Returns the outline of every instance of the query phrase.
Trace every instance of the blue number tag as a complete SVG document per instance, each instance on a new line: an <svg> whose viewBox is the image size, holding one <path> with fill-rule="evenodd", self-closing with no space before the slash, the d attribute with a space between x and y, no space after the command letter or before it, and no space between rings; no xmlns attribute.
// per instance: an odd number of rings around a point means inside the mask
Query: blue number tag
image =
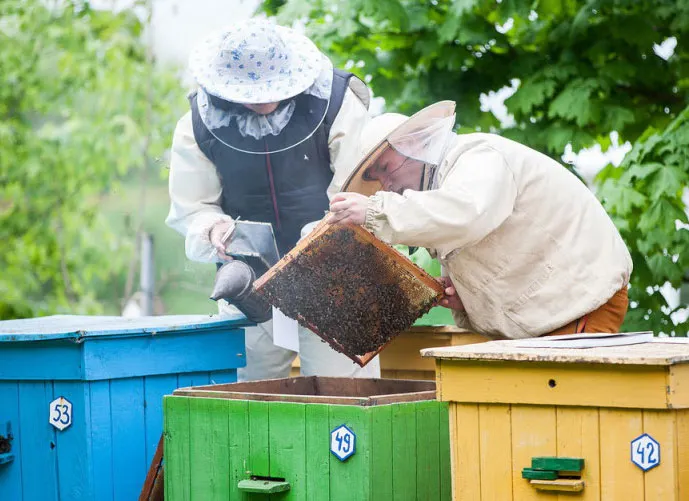
<svg viewBox="0 0 689 501"><path fill-rule="evenodd" d="M72 424L72 413L73 411L71 402L63 397L59 397L51 402L50 401L49 410L49 421L53 426L61 431L68 427Z"/></svg>
<svg viewBox="0 0 689 501"><path fill-rule="evenodd" d="M353 431L343 424L331 431L330 436L330 449L332 453L342 461L346 460L354 454L356 449L356 436Z"/></svg>
<svg viewBox="0 0 689 501"><path fill-rule="evenodd" d="M645 472L659 465L661 460L660 453L660 443L647 433L644 433L631 441L631 461Z"/></svg>

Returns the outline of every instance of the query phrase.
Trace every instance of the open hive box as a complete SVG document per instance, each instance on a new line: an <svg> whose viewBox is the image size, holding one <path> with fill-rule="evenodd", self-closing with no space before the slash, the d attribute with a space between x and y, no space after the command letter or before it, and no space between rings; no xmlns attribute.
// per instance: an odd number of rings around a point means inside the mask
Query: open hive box
<svg viewBox="0 0 689 501"><path fill-rule="evenodd" d="M173 395L241 400L250 400L303 403L319 403L364 406L386 405L392 403L436 400L436 385L434 381L352 378L308 376L306 377L286 378L188 387L175 390Z"/></svg>
<svg viewBox="0 0 689 501"><path fill-rule="evenodd" d="M286 315L297 320L331 345L335 350L344 354L363 367L398 334L412 326L415 320L428 311L442 295L443 287L422 269L388 245L382 242L361 226L351 225L329 225L326 218L286 256L254 283L255 291Z"/></svg>

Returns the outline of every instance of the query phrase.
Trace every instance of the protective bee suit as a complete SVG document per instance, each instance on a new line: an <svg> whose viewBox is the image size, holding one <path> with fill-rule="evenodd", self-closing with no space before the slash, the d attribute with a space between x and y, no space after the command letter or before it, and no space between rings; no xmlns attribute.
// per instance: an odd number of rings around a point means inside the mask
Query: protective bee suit
<svg viewBox="0 0 689 501"><path fill-rule="evenodd" d="M456 135L452 130L454 123L454 102L441 102L424 109L411 118L394 114L377 116L363 129L362 160L342 190L367 195L363 225L387 243L426 247L439 258L464 307L452 311L457 325L494 338L522 338L578 332L618 332L627 309L627 287L632 269L632 259L617 229L591 191L569 171L550 158L530 148L497 135L477 133ZM355 212L355 195L349 203L345 192L340 202L331 204L331 209Z"/></svg>

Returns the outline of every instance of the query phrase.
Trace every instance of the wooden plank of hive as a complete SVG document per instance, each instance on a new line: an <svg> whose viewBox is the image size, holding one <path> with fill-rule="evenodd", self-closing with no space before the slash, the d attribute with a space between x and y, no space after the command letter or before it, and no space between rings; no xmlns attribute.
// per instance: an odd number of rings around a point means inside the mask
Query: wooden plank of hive
<svg viewBox="0 0 689 501"><path fill-rule="evenodd" d="M254 290L288 316L295 318L322 338L336 350L346 355L363 367L398 334L408 328L442 296L443 288L436 280L404 256L359 225L330 225L327 216L316 228L279 262L255 282ZM343 329L353 332L343 336Z"/></svg>

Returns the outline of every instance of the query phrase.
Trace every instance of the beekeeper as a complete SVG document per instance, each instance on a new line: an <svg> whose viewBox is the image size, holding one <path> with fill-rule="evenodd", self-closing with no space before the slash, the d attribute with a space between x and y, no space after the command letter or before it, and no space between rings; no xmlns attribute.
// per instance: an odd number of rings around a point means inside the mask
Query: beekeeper
<svg viewBox="0 0 689 501"><path fill-rule="evenodd" d="M498 135L478 133L454 134L454 102L446 101L431 105L410 118L395 114L380 115L367 124L362 135L363 151L367 152L339 195L333 197L330 207L336 222L360 224L388 243L427 247L439 259L446 274L446 296L441 303L451 308L457 325L494 338L521 338L580 332L619 332L628 307L627 287L632 269L632 259L617 229L591 191L567 169L545 155Z"/></svg>
<svg viewBox="0 0 689 501"><path fill-rule="evenodd" d="M239 371L239 380L287 377L297 353L274 345L270 311L258 311L245 293L260 272L241 253L233 254L228 250L238 236L242 221L270 223L280 256L294 247L306 225L323 217L328 208L329 195L337 192L355 164L360 132L368 117L369 92L365 84L351 74L333 68L332 63L309 39L290 29L262 21L252 20L231 26L210 36L192 51L189 67L199 87L189 96L191 110L181 118L175 129L170 162L169 190L171 202L166 224L185 236L186 257L194 261L228 263L221 276L231 284L223 289L236 292L223 297L261 324L246 331L247 366ZM379 365L377 359L361 369L345 356L337 353L313 333L299 329L301 370L303 375L379 377ZM242 235L251 237L251 231L266 227L242 225ZM221 312L233 310L226 301L220 301Z"/></svg>

